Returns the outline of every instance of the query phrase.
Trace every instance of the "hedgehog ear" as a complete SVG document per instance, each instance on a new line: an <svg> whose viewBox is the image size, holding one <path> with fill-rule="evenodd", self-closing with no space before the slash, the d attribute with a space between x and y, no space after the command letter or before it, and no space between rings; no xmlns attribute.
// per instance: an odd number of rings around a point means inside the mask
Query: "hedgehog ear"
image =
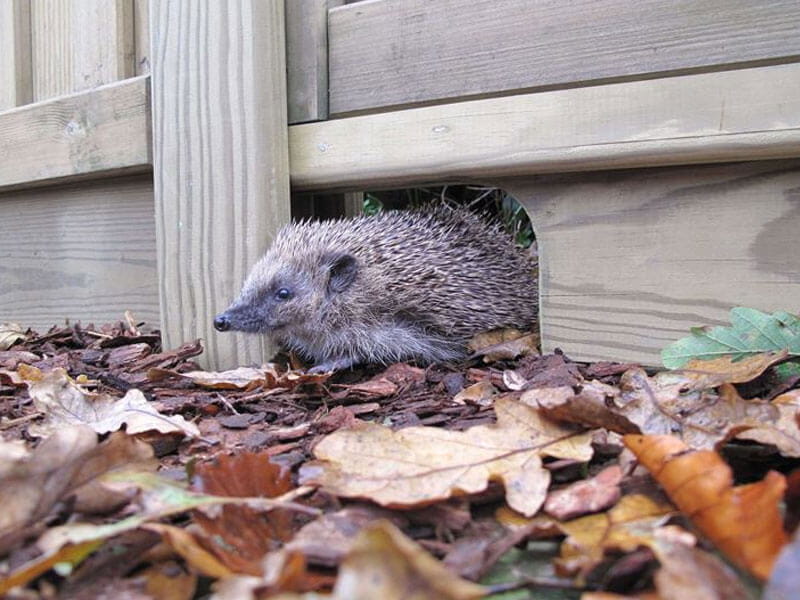
<svg viewBox="0 0 800 600"><path fill-rule="evenodd" d="M340 293L345 291L353 282L357 276L358 268L356 260L352 255L341 253L327 255L325 262L328 266L329 272L329 278L327 286L328 294Z"/></svg>

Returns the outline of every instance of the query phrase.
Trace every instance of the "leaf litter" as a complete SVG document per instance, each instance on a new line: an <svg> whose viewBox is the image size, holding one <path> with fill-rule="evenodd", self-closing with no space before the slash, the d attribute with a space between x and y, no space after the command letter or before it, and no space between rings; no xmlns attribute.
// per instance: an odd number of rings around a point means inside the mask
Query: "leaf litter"
<svg viewBox="0 0 800 600"><path fill-rule="evenodd" d="M797 382L779 372L796 353L792 316L756 314L737 309L731 331L699 330L669 351L681 360L678 370L654 372L637 365L575 363L561 353L539 357L533 336L505 331L476 341L474 357L465 365L419 367L403 364L323 375L294 370L282 362L207 373L191 360L203 351L200 340L164 351L157 334L131 318L97 328L74 325L39 335L14 325L0 327L0 502L0 592L10 597L88 597L109 586L136 597L191 598L211 594L216 598L500 598L591 598L648 593L651 598L749 598L762 586L775 599L796 578L796 544L788 543L800 518L800 442Z"/></svg>

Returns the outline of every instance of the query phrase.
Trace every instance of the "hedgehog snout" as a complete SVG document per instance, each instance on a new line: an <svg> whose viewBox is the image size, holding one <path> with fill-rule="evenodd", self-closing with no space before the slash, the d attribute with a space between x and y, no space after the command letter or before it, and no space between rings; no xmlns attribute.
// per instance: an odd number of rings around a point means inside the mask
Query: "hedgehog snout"
<svg viewBox="0 0 800 600"><path fill-rule="evenodd" d="M223 312L215 317L213 322L214 328L218 331L222 332L227 331L231 328L231 322L230 318L226 312Z"/></svg>

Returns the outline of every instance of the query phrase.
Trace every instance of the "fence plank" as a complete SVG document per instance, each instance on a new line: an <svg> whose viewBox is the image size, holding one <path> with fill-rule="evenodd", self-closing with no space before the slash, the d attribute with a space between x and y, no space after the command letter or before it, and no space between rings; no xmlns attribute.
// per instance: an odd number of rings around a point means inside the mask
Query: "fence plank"
<svg viewBox="0 0 800 600"><path fill-rule="evenodd" d="M31 0L32 20L31 32L33 51L33 101L40 101L120 80L134 75L134 42L133 0Z"/></svg>
<svg viewBox="0 0 800 600"><path fill-rule="evenodd" d="M327 25L329 0L285 0L286 19L288 119L290 123L295 123L322 120L328 118L328 88Z"/></svg>
<svg viewBox="0 0 800 600"><path fill-rule="evenodd" d="M15 107L32 101L31 39L30 34L30 4L28 0L7 0L0 3L0 111Z"/></svg>
<svg viewBox="0 0 800 600"><path fill-rule="evenodd" d="M477 181L525 174L777 158L800 156L800 63L605 85L465 102L297 125L290 128L292 183L295 190L370 189L415 185L428 182Z"/></svg>
<svg viewBox="0 0 800 600"><path fill-rule="evenodd" d="M68 178L85 178L148 170L151 166L150 124L150 108L147 77L138 77L107 85L93 90L25 106L0 114L0 189L55 182Z"/></svg>
<svg viewBox="0 0 800 600"><path fill-rule="evenodd" d="M79 91L130 77L135 74L133 0L82 0L72 4L72 24L73 72L72 91Z"/></svg>
<svg viewBox="0 0 800 600"><path fill-rule="evenodd" d="M740 304L771 312L778 309L796 312L800 302L800 241L796 233L800 210L800 161L792 160L545 176L499 183L525 205L531 215L539 244L543 351L561 348L573 359L635 361L651 365L660 365L660 349L688 333L690 327L727 323L729 309Z"/></svg>
<svg viewBox="0 0 800 600"><path fill-rule="evenodd" d="M190 3L153 0L150 6L154 168L162 327L167 346L199 337L206 341L206 362L217 366L259 362L265 357L262 339L214 332L212 325L213 314L224 309L235 295L249 269L264 250L278 226L289 220L289 194L283 2L204 0Z"/></svg>
<svg viewBox="0 0 800 600"><path fill-rule="evenodd" d="M0 310L3 319L44 330L64 320L101 323L120 319L125 310L131 310L135 317L156 325L159 315L152 182L148 175L129 178L113 178L95 182L0 194L0 221L3 225L0 237Z"/></svg>
<svg viewBox="0 0 800 600"><path fill-rule="evenodd" d="M134 0L134 35L135 57L135 65L136 75L145 75L150 73L150 44L149 21L149 0Z"/></svg>
<svg viewBox="0 0 800 600"><path fill-rule="evenodd" d="M73 0L31 0L31 25L33 73L33 101L41 101L72 92L73 70L72 31L71 33Z"/></svg>
<svg viewBox="0 0 800 600"><path fill-rule="evenodd" d="M573 86L580 82L651 76L656 73L682 73L761 61L797 60L800 50L800 3L795 0L654 0L574 0L566 3L550 0L375 0L334 8L329 15L330 69L330 113L336 115L378 108L556 86Z"/></svg>

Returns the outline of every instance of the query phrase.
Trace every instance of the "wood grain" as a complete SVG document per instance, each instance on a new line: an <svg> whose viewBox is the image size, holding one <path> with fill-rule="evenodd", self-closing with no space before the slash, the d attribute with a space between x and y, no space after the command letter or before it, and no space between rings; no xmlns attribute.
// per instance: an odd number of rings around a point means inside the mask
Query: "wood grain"
<svg viewBox="0 0 800 600"><path fill-rule="evenodd" d="M641 0L575 0L568 2L553 0L373 0L332 9L329 17L330 87L330 113L339 116L352 112L483 95L624 78L642 78L664 73L682 73L764 61L796 60L800 54L800 6L797 0Z"/></svg>
<svg viewBox="0 0 800 600"><path fill-rule="evenodd" d="M329 0L285 0L288 116L290 124L328 119L328 40L327 33Z"/></svg>
<svg viewBox="0 0 800 600"><path fill-rule="evenodd" d="M72 82L73 71L72 30L72 0L31 0L31 24L33 75L33 101L40 101L70 93L73 89Z"/></svg>
<svg viewBox="0 0 800 600"><path fill-rule="evenodd" d="M135 75L146 75L150 73L150 62L149 58L150 54L149 17L149 0L133 0L135 61Z"/></svg>
<svg viewBox="0 0 800 600"><path fill-rule="evenodd" d="M114 82L134 75L134 44L133 0L31 0L31 30L33 53L33 101L40 101Z"/></svg>
<svg viewBox="0 0 800 600"><path fill-rule="evenodd" d="M498 176L790 157L800 156L800 63L605 85L464 102L298 125L290 127L290 147L293 189L299 190L401 188L431 182L484 181Z"/></svg>
<svg viewBox="0 0 800 600"><path fill-rule="evenodd" d="M43 331L65 320L100 323L121 319L125 310L131 310L136 318L157 325L159 316L156 265L156 251L152 185L149 175L131 178L114 178L95 182L0 194L0 221L3 225L0 240L0 320L15 322Z"/></svg>
<svg viewBox="0 0 800 600"><path fill-rule="evenodd" d="M147 77L138 77L101 87L94 90L26 106L0 114L0 189L51 183L68 178L83 178L149 170L151 163L150 134L150 109Z"/></svg>
<svg viewBox="0 0 800 600"><path fill-rule="evenodd" d="M526 206L533 222L539 245L543 350L562 349L573 359L635 361L653 365L660 364L659 350L669 343L688 334L690 326L727 324L730 307L747 306L765 311L784 310L795 312L800 304L800 239L796 233L800 218L800 161L794 160L546 176L498 182Z"/></svg>
<svg viewBox="0 0 800 600"><path fill-rule="evenodd" d="M30 4L28 0L6 0L0 3L0 111L28 103L32 101L32 68L31 61Z"/></svg>
<svg viewBox="0 0 800 600"><path fill-rule="evenodd" d="M205 0L190 3L153 0L150 6L154 165L155 193L162 323L166 344L173 345L199 337L205 339L207 365L226 366L262 361L266 354L260 338L216 333L211 324L214 315L227 307L236 294L251 266L263 252L277 228L289 220L289 193L283 2L246 1L225 3Z"/></svg>
<svg viewBox="0 0 800 600"><path fill-rule="evenodd" d="M130 77L135 76L134 23L133 0L83 0L72 4L71 29L73 55L72 92L88 89Z"/></svg>

